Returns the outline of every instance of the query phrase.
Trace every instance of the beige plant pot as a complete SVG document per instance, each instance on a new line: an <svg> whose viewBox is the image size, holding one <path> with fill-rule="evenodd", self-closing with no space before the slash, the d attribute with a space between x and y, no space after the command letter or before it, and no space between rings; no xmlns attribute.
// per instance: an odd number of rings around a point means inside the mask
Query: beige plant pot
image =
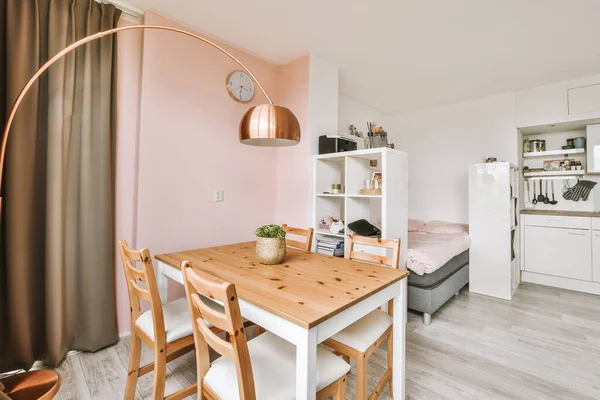
<svg viewBox="0 0 600 400"><path fill-rule="evenodd" d="M261 264L270 265L280 264L284 262L286 254L286 243L284 238L281 239L277 238L265 238L257 237L256 248L256 255L258 260Z"/></svg>

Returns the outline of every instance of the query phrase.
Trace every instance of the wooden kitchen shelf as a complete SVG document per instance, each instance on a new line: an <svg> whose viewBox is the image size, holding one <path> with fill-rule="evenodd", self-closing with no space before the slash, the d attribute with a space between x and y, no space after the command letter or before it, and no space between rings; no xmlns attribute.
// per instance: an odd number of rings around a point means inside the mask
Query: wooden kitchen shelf
<svg viewBox="0 0 600 400"><path fill-rule="evenodd" d="M576 176L583 176L586 172L582 170L573 170L569 171L553 171L531 172L523 172L524 177L528 178L539 177L553 177Z"/></svg>
<svg viewBox="0 0 600 400"><path fill-rule="evenodd" d="M576 148L572 149L564 149L547 151L539 152L531 152L523 153L524 158L538 157L559 156L563 156L578 154L584 154L586 150L583 148Z"/></svg>

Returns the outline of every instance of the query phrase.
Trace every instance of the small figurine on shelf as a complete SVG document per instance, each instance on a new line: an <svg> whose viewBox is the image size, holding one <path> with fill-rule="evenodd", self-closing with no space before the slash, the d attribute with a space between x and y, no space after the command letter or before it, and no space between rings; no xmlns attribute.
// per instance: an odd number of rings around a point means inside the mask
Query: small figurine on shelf
<svg viewBox="0 0 600 400"><path fill-rule="evenodd" d="M358 137L363 138L363 133L357 130L356 126L352 124L348 126L348 131L350 135Z"/></svg>

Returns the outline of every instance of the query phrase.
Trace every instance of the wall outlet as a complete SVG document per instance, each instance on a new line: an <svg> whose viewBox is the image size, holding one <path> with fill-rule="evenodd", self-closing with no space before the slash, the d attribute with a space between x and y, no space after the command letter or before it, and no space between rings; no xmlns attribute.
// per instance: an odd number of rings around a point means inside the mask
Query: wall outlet
<svg viewBox="0 0 600 400"><path fill-rule="evenodd" d="M224 191L222 190L215 190L214 193L214 201L217 202L223 202L224 198Z"/></svg>

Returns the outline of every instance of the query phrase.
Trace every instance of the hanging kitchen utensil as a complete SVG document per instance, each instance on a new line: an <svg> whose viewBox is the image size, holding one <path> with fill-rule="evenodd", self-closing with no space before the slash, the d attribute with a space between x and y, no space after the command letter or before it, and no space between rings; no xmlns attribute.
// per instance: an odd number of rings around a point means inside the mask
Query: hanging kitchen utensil
<svg viewBox="0 0 600 400"><path fill-rule="evenodd" d="M540 179L539 183L540 189L540 193L537 199L539 203L544 202L544 195L542 193L543 190L542 185L542 179Z"/></svg>
<svg viewBox="0 0 600 400"><path fill-rule="evenodd" d="M527 189L528 195L527 199L531 198L530 186L530 182L528 179L527 184Z"/></svg>
<svg viewBox="0 0 600 400"><path fill-rule="evenodd" d="M533 183L533 198L532 202L535 206L536 205L538 201L536 195L536 184L534 180Z"/></svg>
<svg viewBox="0 0 600 400"><path fill-rule="evenodd" d="M549 204L550 202L550 200L548 196L548 180L546 180L545 183L545 194L544 201L543 199L544 204Z"/></svg>
<svg viewBox="0 0 600 400"><path fill-rule="evenodd" d="M550 202L551 205L556 205L558 203L555 199L554 186L554 181L553 179L551 183L552 195L552 200Z"/></svg>

